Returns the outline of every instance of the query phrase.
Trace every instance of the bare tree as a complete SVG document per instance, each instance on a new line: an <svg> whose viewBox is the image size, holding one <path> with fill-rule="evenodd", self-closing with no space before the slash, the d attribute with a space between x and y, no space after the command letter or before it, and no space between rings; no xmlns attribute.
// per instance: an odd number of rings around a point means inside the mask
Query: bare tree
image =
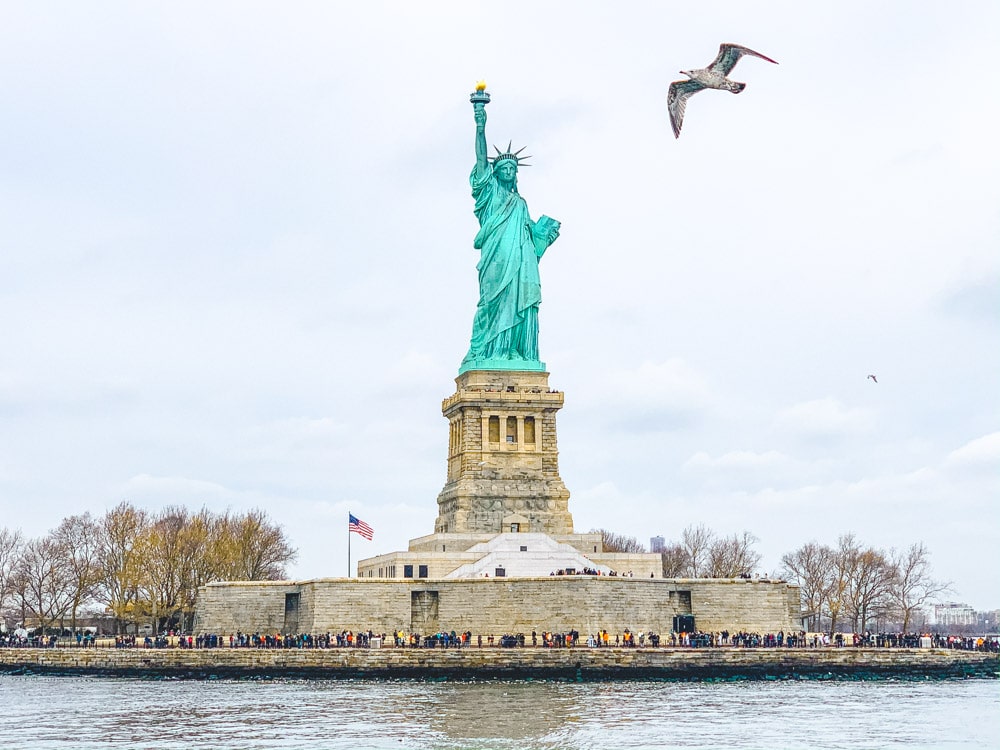
<svg viewBox="0 0 1000 750"><path fill-rule="evenodd" d="M213 542L220 524L219 518L204 508L192 516L183 531L178 549L178 568L180 572L182 585L181 594L182 630L189 630L193 623L196 600L199 588L212 580L220 578L215 572L218 567L217 553Z"/></svg>
<svg viewBox="0 0 1000 750"><path fill-rule="evenodd" d="M750 576L759 563L762 555L752 548L759 540L756 536L745 530L742 534L734 533L732 536L713 540L709 548L706 568L707 576L715 578L725 578L746 577Z"/></svg>
<svg viewBox="0 0 1000 750"><path fill-rule="evenodd" d="M645 546L640 543L637 538L623 535L602 528L600 529L592 529L590 533L600 533L602 537L603 551L613 553L622 553L641 554L646 552Z"/></svg>
<svg viewBox="0 0 1000 750"><path fill-rule="evenodd" d="M169 566L152 565L149 572L151 579L147 582L156 590L156 598L151 597L147 607L155 607L160 614L180 617L181 629L189 629L193 617L198 588L214 580L275 580L285 577L287 565L295 559L296 554L280 526L272 522L264 511L255 509L239 514L226 513L219 515L204 509L193 515L182 509L169 509L154 521L149 532L151 546L162 559L169 561Z"/></svg>
<svg viewBox="0 0 1000 750"><path fill-rule="evenodd" d="M204 509L193 515L184 507L168 507L154 517L124 501L96 521L88 514L66 518L50 536L24 545L20 533L0 528L0 609L19 605L21 622L31 612L45 625L68 613L75 630L78 609L89 601L101 602L114 616L118 633L124 625L147 619L157 631L167 623L188 630L192 622L198 588L214 580L281 580L297 555L279 524L272 522L264 511L257 509L238 514L216 514ZM628 544L628 538L619 537L619 543Z"/></svg>
<svg viewBox="0 0 1000 750"><path fill-rule="evenodd" d="M101 550L101 530L97 523L88 513L78 516L72 516L64 519L52 533L52 537L57 546L69 583L72 588L72 600L70 604L71 629L75 634L77 627L77 617L80 607L93 597L98 583L101 577L100 554Z"/></svg>
<svg viewBox="0 0 1000 750"><path fill-rule="evenodd" d="M143 555L146 542L145 537L149 521L146 512L136 508L125 500L105 514L101 521L101 553L102 575L98 590L100 599L112 613L116 622L116 632L121 632L121 626L128 621L136 621L136 611L143 574Z"/></svg>
<svg viewBox="0 0 1000 750"><path fill-rule="evenodd" d="M809 617L809 629L814 632L819 629L823 607L828 596L828 589L830 585L830 572L833 567L834 550L813 540L793 552L785 554L782 558L782 571L786 578L799 586L803 606L806 611L804 616Z"/></svg>
<svg viewBox="0 0 1000 750"><path fill-rule="evenodd" d="M852 617L854 632L865 632L870 618L883 614L887 611L894 573L892 565L886 556L882 551L869 547L862 550L855 549L850 564L851 572L846 601L848 614Z"/></svg>
<svg viewBox="0 0 1000 750"><path fill-rule="evenodd" d="M19 592L25 610L35 617L42 633L67 613L73 601L73 589L72 580L58 544L51 535L38 539L33 539L24 544L16 568L16 575L20 580Z"/></svg>
<svg viewBox="0 0 1000 750"><path fill-rule="evenodd" d="M703 577L707 574L707 567L709 551L715 538L715 533L703 525L689 526L682 531L681 544L687 555L687 568L685 572L687 576L692 578Z"/></svg>
<svg viewBox="0 0 1000 750"><path fill-rule="evenodd" d="M6 610L6 607L11 604L17 589L16 580L16 565L21 553L23 541L20 531L11 531L3 527L0 531L0 618Z"/></svg>
<svg viewBox="0 0 1000 750"><path fill-rule="evenodd" d="M255 508L242 515L232 516L227 514L221 518L213 541L217 552L219 567L217 572L224 580L255 581L278 580L284 577L286 565L295 559L295 551L285 538L285 534L277 524L271 522L264 511Z"/></svg>
<svg viewBox="0 0 1000 750"><path fill-rule="evenodd" d="M925 604L950 590L952 584L935 580L931 575L929 559L930 553L922 541L911 545L904 553L891 552L895 575L890 590L890 596L901 619L903 632L909 632L914 616Z"/></svg>
<svg viewBox="0 0 1000 750"><path fill-rule="evenodd" d="M676 543L668 546L661 552L662 568L662 573L665 578L677 578L685 576L688 566L688 556L687 552L682 545Z"/></svg>
<svg viewBox="0 0 1000 750"><path fill-rule="evenodd" d="M859 546L853 534L845 534L839 537L837 548L833 552L830 562L829 577L826 589L825 606L826 612L830 619L830 633L836 632L837 623L847 607L849 600L849 596L855 561L860 551Z"/></svg>
<svg viewBox="0 0 1000 750"><path fill-rule="evenodd" d="M190 523L190 513L183 507L168 507L159 513L151 522L145 532L142 548L144 574L141 579L141 608L144 615L149 617L154 631L160 631L162 618L170 619L179 615L182 608L181 603L184 584L182 559L185 530Z"/></svg>
<svg viewBox="0 0 1000 750"><path fill-rule="evenodd" d="M286 538L281 526L271 521L263 510L253 508L237 518L233 528L235 557L242 580L254 581L259 580L279 580L286 577L287 565L295 560L297 554Z"/></svg>

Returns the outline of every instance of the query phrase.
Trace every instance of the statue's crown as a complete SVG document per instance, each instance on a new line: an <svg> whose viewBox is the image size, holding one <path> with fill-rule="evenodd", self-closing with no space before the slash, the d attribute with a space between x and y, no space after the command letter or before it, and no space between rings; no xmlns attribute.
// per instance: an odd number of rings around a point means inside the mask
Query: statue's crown
<svg viewBox="0 0 1000 750"><path fill-rule="evenodd" d="M510 141L506 151L502 152L494 145L497 155L490 159L494 167L505 161L510 160L514 161L517 166L532 166L522 161L532 157L528 156L520 157L519 154L527 147L523 147L516 152L511 151L512 140Z"/></svg>

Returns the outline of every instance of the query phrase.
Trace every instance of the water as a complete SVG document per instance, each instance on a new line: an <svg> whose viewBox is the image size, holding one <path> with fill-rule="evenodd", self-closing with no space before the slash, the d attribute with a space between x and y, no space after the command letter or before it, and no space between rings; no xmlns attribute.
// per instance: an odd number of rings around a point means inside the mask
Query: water
<svg viewBox="0 0 1000 750"><path fill-rule="evenodd" d="M206 749L227 748L281 750L300 748L337 750L439 748L443 750L621 748L714 748L1000 748L1000 681L655 683L651 682L566 683L558 682L182 681L0 675L0 748L93 750L97 748Z"/></svg>

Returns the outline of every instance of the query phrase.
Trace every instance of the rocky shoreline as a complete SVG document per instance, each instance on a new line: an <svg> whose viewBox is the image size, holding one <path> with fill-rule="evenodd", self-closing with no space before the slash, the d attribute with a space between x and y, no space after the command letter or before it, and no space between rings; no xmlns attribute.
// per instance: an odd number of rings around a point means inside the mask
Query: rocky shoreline
<svg viewBox="0 0 1000 750"><path fill-rule="evenodd" d="M458 649L362 648L324 649L170 649L0 648L0 674L41 674L184 679L548 679L592 681L613 679L694 680L744 679L749 680L802 679L936 679L1000 677L1000 657L990 653L941 649L827 648L820 649L676 648L470 648Z"/></svg>

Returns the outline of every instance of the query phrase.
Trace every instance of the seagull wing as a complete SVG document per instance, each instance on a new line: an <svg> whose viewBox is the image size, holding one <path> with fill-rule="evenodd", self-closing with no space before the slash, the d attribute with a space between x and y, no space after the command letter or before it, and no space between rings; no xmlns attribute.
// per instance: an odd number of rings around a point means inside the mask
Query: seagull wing
<svg viewBox="0 0 1000 750"><path fill-rule="evenodd" d="M755 56L775 64L778 64L775 60L743 46L730 43L721 43L717 58L710 64L709 68L725 76L729 74L739 60L744 55L750 55Z"/></svg>
<svg viewBox="0 0 1000 750"><path fill-rule="evenodd" d="M668 91L667 104L672 127L676 138L679 138L687 100L690 96L706 87L693 79L671 82Z"/></svg>

